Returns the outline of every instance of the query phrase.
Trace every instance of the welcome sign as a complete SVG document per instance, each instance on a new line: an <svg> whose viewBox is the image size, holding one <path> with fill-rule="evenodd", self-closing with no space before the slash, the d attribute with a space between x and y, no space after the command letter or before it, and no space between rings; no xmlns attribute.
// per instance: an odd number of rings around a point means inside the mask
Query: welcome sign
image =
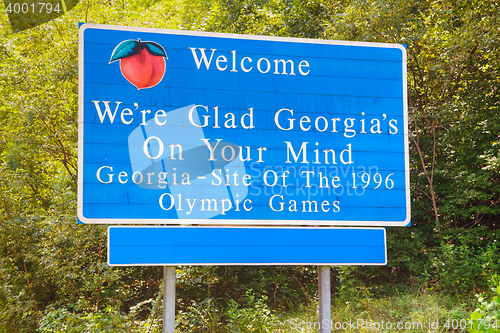
<svg viewBox="0 0 500 333"><path fill-rule="evenodd" d="M403 46L394 44L362 43L223 34L84 24L80 28L80 68L78 218L83 223L254 225L331 225L404 226L410 222L410 211L406 79L406 51Z"/></svg>

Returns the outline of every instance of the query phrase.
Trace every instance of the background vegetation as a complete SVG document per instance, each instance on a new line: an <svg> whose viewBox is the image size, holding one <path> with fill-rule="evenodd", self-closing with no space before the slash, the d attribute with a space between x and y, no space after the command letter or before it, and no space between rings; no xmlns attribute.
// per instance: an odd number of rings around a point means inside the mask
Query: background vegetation
<svg viewBox="0 0 500 333"><path fill-rule="evenodd" d="M62 17L31 29L16 33L12 31L5 14L0 20L0 332L134 332L155 332L161 327L161 271L157 267L111 268L106 266L106 231L104 227L76 225L78 46L78 22L278 36L399 43L407 44L408 56L412 213L412 228L387 228L389 261L387 267L335 267L333 272L334 290L341 319L354 315L366 318L415 318L428 312L428 318L467 318L478 303L478 316L499 316L488 287L500 269L499 219L500 215L500 81L500 6L496 0L252 0L84 0ZM188 332L199 331L287 331L278 323L293 318L315 318L316 267L221 267L178 267L177 272L178 329ZM476 304L472 295L481 293L480 301ZM410 303L421 310L412 312Z"/></svg>

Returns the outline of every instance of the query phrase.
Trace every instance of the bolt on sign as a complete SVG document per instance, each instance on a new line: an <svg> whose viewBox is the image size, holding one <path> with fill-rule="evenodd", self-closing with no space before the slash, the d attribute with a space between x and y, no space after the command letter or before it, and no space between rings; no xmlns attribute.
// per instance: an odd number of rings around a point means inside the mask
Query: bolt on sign
<svg viewBox="0 0 500 333"><path fill-rule="evenodd" d="M409 166L408 155L406 49L398 44L366 43L195 32L86 24L80 27L80 62L78 218L82 223L131 224L294 225L406 226L410 221Z"/></svg>

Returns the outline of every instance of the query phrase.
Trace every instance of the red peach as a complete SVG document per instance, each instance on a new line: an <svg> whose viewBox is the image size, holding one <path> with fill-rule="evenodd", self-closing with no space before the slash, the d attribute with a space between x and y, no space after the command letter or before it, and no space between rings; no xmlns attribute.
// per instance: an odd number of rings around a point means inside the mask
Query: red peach
<svg viewBox="0 0 500 333"><path fill-rule="evenodd" d="M144 48L140 53L120 60L120 68L123 75L127 80L139 89L152 87L160 82L164 75L166 66L165 61L162 56L156 56L152 55Z"/></svg>

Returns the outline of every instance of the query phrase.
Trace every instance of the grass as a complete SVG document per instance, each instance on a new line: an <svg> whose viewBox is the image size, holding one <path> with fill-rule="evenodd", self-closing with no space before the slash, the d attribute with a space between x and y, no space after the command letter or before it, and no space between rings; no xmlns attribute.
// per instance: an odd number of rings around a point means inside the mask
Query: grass
<svg viewBox="0 0 500 333"><path fill-rule="evenodd" d="M363 296L342 297L332 300L332 331L347 332L464 332L467 330L458 328L462 319L462 328L474 309L473 299L466 299L459 301L452 297L436 292L423 289L409 289L394 295L376 298ZM293 312L277 314L268 330L262 330L262 332L318 332L319 325L317 311L317 302L312 302L307 306L301 306ZM447 321L449 327L445 327Z"/></svg>

